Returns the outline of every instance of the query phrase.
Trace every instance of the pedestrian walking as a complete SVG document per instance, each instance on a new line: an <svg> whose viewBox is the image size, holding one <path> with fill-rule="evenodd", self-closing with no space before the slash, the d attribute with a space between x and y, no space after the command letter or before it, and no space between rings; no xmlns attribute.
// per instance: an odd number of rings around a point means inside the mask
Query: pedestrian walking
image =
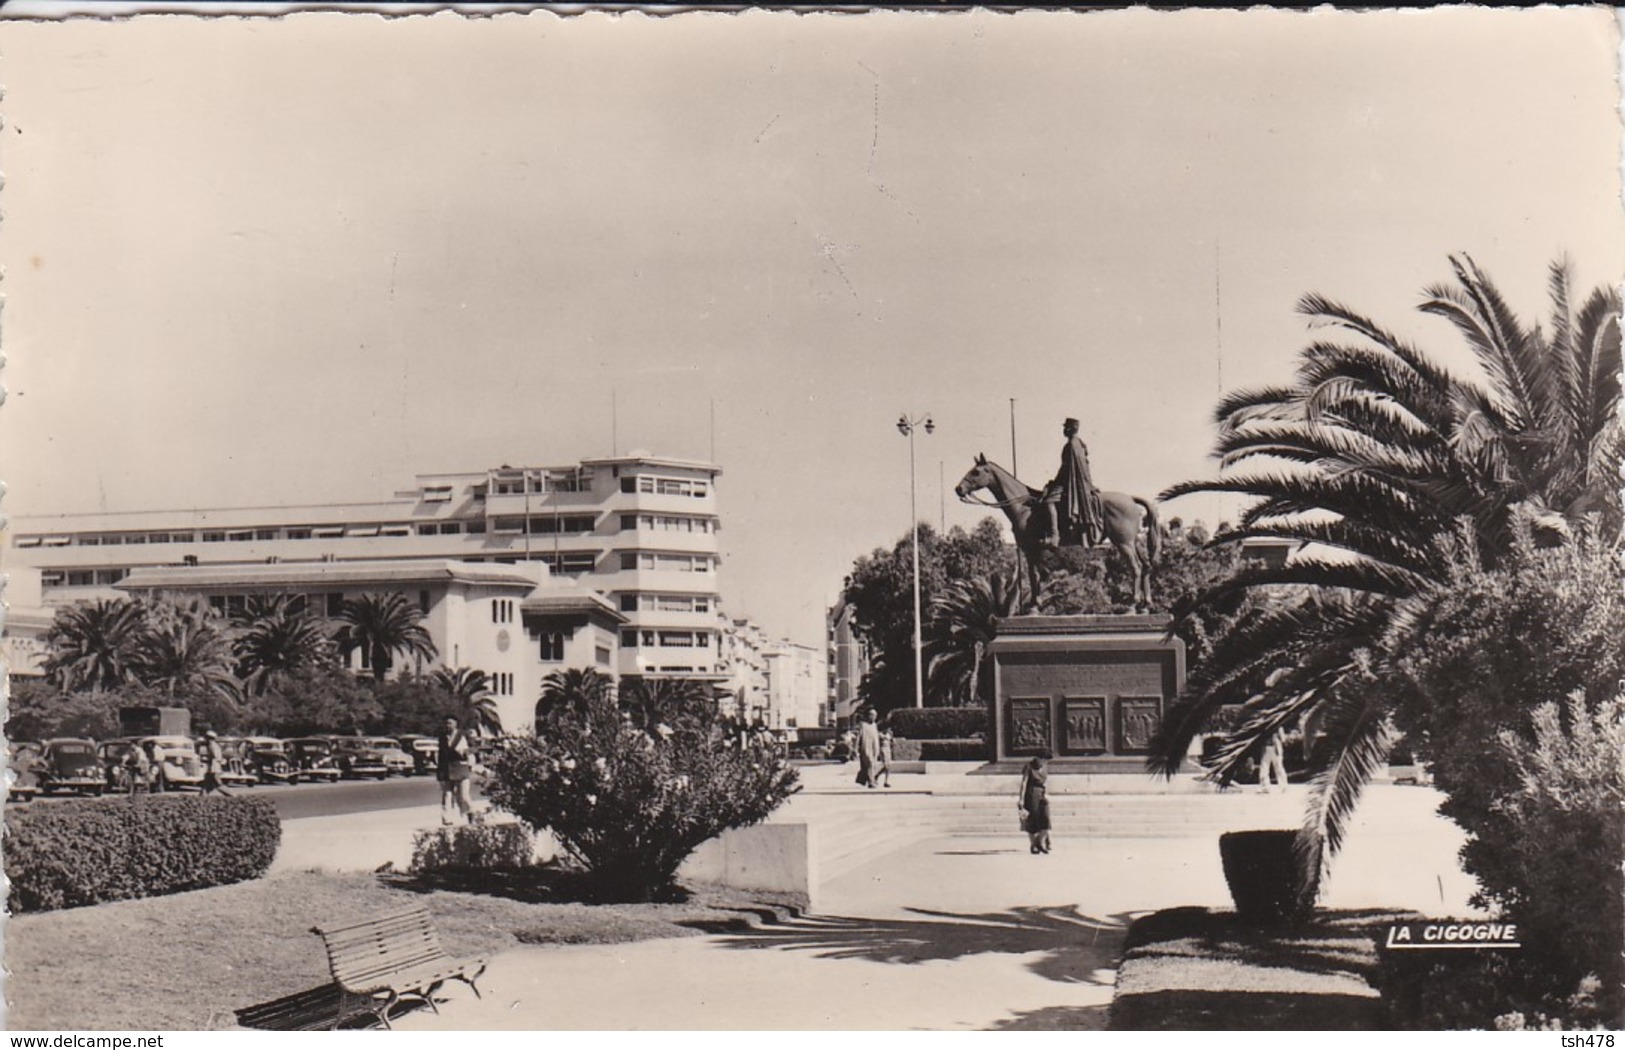
<svg viewBox="0 0 1625 1050"><path fill-rule="evenodd" d="M890 769L893 757L894 743L894 735L892 729L888 727L881 731L879 745L879 774L882 779L882 786L886 788L890 787Z"/></svg>
<svg viewBox="0 0 1625 1050"><path fill-rule="evenodd" d="M205 733L202 758L204 767L202 786L202 795L217 793L223 796L231 795L221 787L220 775L224 767L224 755L216 731L210 730Z"/></svg>
<svg viewBox="0 0 1625 1050"><path fill-rule="evenodd" d="M165 791L166 787L165 767L166 755L165 749L156 741L147 741L144 746L149 760L150 776L149 792L154 793L161 793Z"/></svg>
<svg viewBox="0 0 1625 1050"><path fill-rule="evenodd" d="M1271 789L1270 779L1273 772L1276 784L1284 788L1288 784L1284 761L1284 730L1278 726L1266 739L1260 753L1259 762L1259 788L1261 793L1269 793Z"/></svg>
<svg viewBox="0 0 1625 1050"><path fill-rule="evenodd" d="M878 787L878 776L881 757L881 738L877 721L878 715L873 707L865 708L858 730L857 745L859 768L856 782L869 788Z"/></svg>
<svg viewBox="0 0 1625 1050"><path fill-rule="evenodd" d="M1031 852L1035 854L1051 852L1050 835L1051 823L1047 796L1048 762L1053 754L1046 748L1033 757L1023 771L1020 787L1018 806L1022 827L1029 835Z"/></svg>
<svg viewBox="0 0 1625 1050"><path fill-rule="evenodd" d="M437 777L441 790L441 824L449 826L454 823L453 814L454 810L466 822L473 823L471 788L473 775L472 746L467 734L459 727L457 718L448 716L444 721L442 730L438 738Z"/></svg>

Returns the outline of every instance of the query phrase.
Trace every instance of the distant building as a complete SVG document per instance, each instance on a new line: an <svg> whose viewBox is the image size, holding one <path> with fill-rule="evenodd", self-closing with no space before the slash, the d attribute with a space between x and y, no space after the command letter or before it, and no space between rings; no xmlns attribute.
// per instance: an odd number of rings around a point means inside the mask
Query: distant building
<svg viewBox="0 0 1625 1050"><path fill-rule="evenodd" d="M461 562L474 566L530 566L521 576L539 583L542 569L599 593L621 619L606 667L614 674L694 678L719 684L728 674L721 652L717 467L704 463L634 454L552 467L500 467L482 472L419 475L413 487L378 502L17 517L4 553L6 566L37 570L41 589L37 608L48 617L53 606L119 594L127 578L139 574L132 587L201 590L229 601L237 584L219 573L226 567L287 566L284 577L271 572L241 577L241 594L256 580L286 579L288 588L315 586L310 566ZM479 667L487 652L466 649L448 633L435 639L448 663ZM401 580L398 589L412 596L424 589L418 580ZM212 572L205 586L185 575ZM430 629L451 631L453 618ZM374 586L395 586L380 576Z"/></svg>
<svg viewBox="0 0 1625 1050"><path fill-rule="evenodd" d="M822 725L826 676L824 654L818 649L786 641L776 641L764 649L767 707L766 723L770 729L791 731Z"/></svg>

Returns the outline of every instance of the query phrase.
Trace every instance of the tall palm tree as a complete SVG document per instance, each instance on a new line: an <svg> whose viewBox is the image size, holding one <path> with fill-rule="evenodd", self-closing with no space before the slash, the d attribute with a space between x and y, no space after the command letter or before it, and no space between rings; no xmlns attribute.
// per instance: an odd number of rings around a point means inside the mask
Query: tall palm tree
<svg viewBox="0 0 1625 1050"><path fill-rule="evenodd" d="M145 606L146 624L139 643L134 669L141 683L166 691L171 697L215 697L231 703L238 698L241 686L233 673L234 659L230 629L224 619L201 598L164 596Z"/></svg>
<svg viewBox="0 0 1625 1050"><path fill-rule="evenodd" d="M431 683L444 692L455 703L460 725L477 734L501 735L502 725L490 688L489 678L484 671L463 667L454 669L438 668L430 676Z"/></svg>
<svg viewBox="0 0 1625 1050"><path fill-rule="evenodd" d="M1023 611L1020 573L1013 569L982 577L953 580L931 604L924 645L929 696L947 704L974 705L984 702L992 695L991 663L985 660L987 648L995 638L1000 622Z"/></svg>
<svg viewBox="0 0 1625 1050"><path fill-rule="evenodd" d="M45 638L48 653L44 666L47 679L62 690L111 689L134 680L133 664L144 625L142 607L133 601L120 600L101 600L59 608Z"/></svg>
<svg viewBox="0 0 1625 1050"><path fill-rule="evenodd" d="M1452 321L1481 365L1484 383L1453 377L1422 352L1358 313L1320 296L1307 296L1298 307L1315 322L1338 328L1353 341L1316 341L1303 351L1293 384L1231 394L1218 405L1220 478L1174 485L1162 499L1198 492L1231 492L1255 498L1238 527L1213 542L1277 536L1309 545L1282 566L1253 565L1204 590L1179 611L1231 622L1169 711L1150 768L1169 775L1178 769L1193 737L1223 705L1241 704L1243 717L1216 756L1214 773L1227 781L1270 733L1302 719L1313 719L1320 739L1312 756L1313 790L1300 845L1311 874L1322 874L1339 847L1362 788L1385 759L1393 734L1378 662L1392 624L1419 620L1469 547L1490 564L1512 544L1522 518L1560 539L1589 517L1612 536L1620 530L1620 503L1611 474L1623 444L1617 417L1621 349L1618 293L1599 288L1573 313L1565 264L1551 267L1551 335L1519 323L1489 279L1466 257L1450 259L1457 283L1427 289L1420 310Z"/></svg>
<svg viewBox="0 0 1625 1050"><path fill-rule="evenodd" d="M432 638L423 624L420 610L401 593L391 592L382 594L366 594L344 601L340 617L341 623L336 639L341 651L346 654L361 649L376 681L384 682L397 654L432 659L438 654Z"/></svg>
<svg viewBox="0 0 1625 1050"><path fill-rule="evenodd" d="M239 674L251 694L259 696L276 677L309 668L330 666L336 658L336 646L323 624L302 611L297 611L289 596L279 594L267 597L252 596L241 611L232 617L236 632L234 647Z"/></svg>
<svg viewBox="0 0 1625 1050"><path fill-rule="evenodd" d="M544 680L537 708L538 717L546 717L556 712L571 711L584 716L594 707L600 704L613 701L615 693L614 679L593 668L570 668L549 674Z"/></svg>
<svg viewBox="0 0 1625 1050"><path fill-rule="evenodd" d="M624 684L619 693L619 705L639 728L652 732L660 725L674 727L686 721L702 708L715 707L714 695L708 687L694 680L657 677L637 677Z"/></svg>

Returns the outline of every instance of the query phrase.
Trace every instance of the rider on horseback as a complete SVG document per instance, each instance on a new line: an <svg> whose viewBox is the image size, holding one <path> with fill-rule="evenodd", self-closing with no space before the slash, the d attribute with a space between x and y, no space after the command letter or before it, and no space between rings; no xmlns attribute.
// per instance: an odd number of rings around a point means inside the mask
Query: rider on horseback
<svg viewBox="0 0 1625 1050"><path fill-rule="evenodd" d="M1064 421L1063 432L1068 441L1062 450L1060 471L1044 490L1041 500L1047 519L1047 528L1043 541L1044 546L1078 545L1093 546L1103 538L1104 530L1101 498L1091 478L1087 448L1078 436L1080 425L1077 419L1069 418Z"/></svg>

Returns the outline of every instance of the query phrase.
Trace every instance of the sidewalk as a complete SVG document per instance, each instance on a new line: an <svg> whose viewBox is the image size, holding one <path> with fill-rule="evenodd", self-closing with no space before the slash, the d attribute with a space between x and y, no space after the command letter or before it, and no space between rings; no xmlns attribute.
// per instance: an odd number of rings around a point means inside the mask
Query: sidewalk
<svg viewBox="0 0 1625 1050"><path fill-rule="evenodd" d="M1230 906L1214 838L1057 839L1055 854L1033 857L1012 819L1009 834L899 834L908 812L930 801L923 795L874 790L853 801L841 787L821 799L816 780L794 805L801 819L817 820L821 810L879 840L879 852L822 883L820 914L750 932L609 946L515 949L493 958L478 1000L463 986L448 988L439 1015L420 1010L399 1019L405 1030L980 1030L992 1028L1094 1028L1103 1025L1125 928L1137 914L1177 905ZM1369 791L1324 899L1326 907L1406 907L1437 915L1466 914L1471 885L1453 861L1462 835L1432 811L1438 796L1423 789L1378 786ZM1257 799L1257 805L1301 806L1301 788L1284 799Z"/></svg>

